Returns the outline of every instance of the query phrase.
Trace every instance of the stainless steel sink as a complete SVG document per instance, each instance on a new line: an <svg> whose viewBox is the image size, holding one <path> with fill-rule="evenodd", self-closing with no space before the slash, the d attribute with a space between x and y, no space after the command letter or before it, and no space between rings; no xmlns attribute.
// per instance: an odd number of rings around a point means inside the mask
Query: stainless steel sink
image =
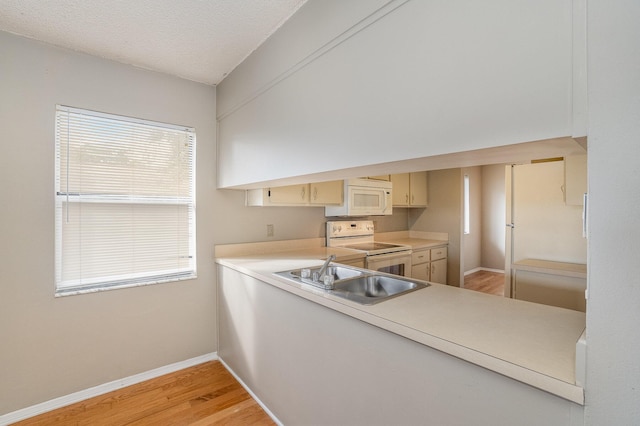
<svg viewBox="0 0 640 426"><path fill-rule="evenodd" d="M386 275L375 275L363 276L347 280L336 284L332 290L329 290L330 293L365 305L378 303L385 300L423 288L429 285L403 278L397 278Z"/></svg>
<svg viewBox="0 0 640 426"><path fill-rule="evenodd" d="M325 281L319 281L320 277L318 275L320 271L321 267L313 268L305 268L288 271L278 272L275 274L299 282L325 289L330 289L342 281L348 279L359 277L364 275L369 271L337 265L330 265L326 270L326 274L332 278L325 285Z"/></svg>
<svg viewBox="0 0 640 426"><path fill-rule="evenodd" d="M327 268L326 275L330 276L326 280L318 276L320 268L305 268L274 273L278 275L298 283L306 284L323 289L329 293L364 305L369 305L381 302L428 286L429 284L412 280L408 278L381 273L369 270L332 265Z"/></svg>
<svg viewBox="0 0 640 426"><path fill-rule="evenodd" d="M331 265L326 269L326 274L334 277L334 282L350 278L358 277L364 275L366 272L362 270L341 266L337 266ZM290 271L292 275L296 277L300 277L302 269L298 270ZM320 267L316 268L309 268L310 276L320 271Z"/></svg>

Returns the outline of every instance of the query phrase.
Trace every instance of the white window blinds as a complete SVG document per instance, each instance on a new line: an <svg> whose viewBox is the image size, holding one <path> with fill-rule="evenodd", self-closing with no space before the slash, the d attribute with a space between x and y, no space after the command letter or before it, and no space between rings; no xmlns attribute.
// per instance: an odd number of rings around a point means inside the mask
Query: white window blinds
<svg viewBox="0 0 640 426"><path fill-rule="evenodd" d="M193 278L196 273L195 230L195 136L194 129L106 114L62 106L57 106L56 115L56 294L60 295Z"/></svg>

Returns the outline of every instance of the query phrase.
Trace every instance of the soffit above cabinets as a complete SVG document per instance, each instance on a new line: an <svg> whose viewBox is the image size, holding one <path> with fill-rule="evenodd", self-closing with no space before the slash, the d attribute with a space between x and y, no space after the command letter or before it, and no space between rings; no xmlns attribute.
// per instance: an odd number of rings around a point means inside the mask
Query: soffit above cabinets
<svg viewBox="0 0 640 426"><path fill-rule="evenodd" d="M570 137L555 138L508 145L426 157L418 157L406 160L374 164L358 167L338 169L320 173L316 173L278 179L231 187L228 189L251 189L327 181L377 175L438 170L497 164L526 164L537 158L563 157L586 154L586 139L582 138L577 140Z"/></svg>

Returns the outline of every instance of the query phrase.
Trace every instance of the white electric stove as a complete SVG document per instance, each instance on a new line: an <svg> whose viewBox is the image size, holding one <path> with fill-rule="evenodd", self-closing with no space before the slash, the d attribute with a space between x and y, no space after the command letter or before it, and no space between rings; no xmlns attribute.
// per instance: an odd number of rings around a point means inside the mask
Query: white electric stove
<svg viewBox="0 0 640 426"><path fill-rule="evenodd" d="M411 276L411 247L408 246L375 241L374 235L375 231L373 221L361 220L357 221L328 221L326 225L327 247L338 247L356 250L366 253L365 266L368 269L404 276Z"/></svg>

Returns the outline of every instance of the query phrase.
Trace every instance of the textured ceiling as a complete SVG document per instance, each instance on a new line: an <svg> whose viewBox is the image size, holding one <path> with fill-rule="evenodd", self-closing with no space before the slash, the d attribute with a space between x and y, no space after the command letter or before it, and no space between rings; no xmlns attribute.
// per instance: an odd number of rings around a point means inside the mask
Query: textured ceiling
<svg viewBox="0 0 640 426"><path fill-rule="evenodd" d="M94 55L208 84L217 84L255 49L307 0L0 0L0 30L5 31Z"/></svg>

